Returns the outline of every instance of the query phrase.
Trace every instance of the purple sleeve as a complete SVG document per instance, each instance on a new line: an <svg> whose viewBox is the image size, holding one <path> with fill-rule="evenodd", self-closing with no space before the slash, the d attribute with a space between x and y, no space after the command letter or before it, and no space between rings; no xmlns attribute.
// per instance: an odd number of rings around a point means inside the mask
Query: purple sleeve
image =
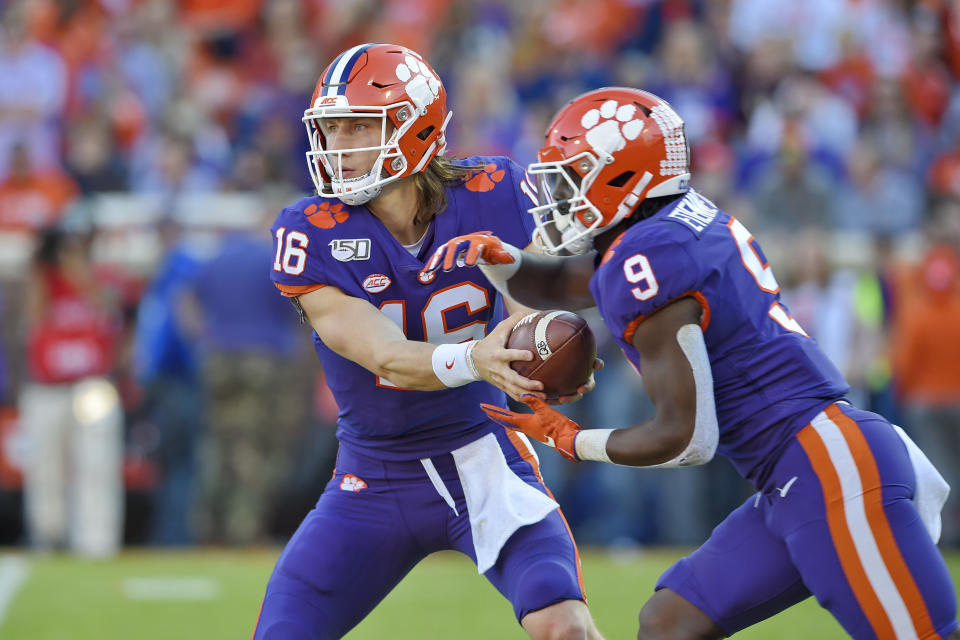
<svg viewBox="0 0 960 640"><path fill-rule="evenodd" d="M525 241L521 244L511 242L522 249L529 244L536 226L533 216L529 214L529 208L536 206L536 190L525 169L515 162L507 159L508 175L512 185L518 210L521 214L521 224L525 234Z"/></svg>
<svg viewBox="0 0 960 640"><path fill-rule="evenodd" d="M641 242L624 242L605 257L597 283L598 289L597 293L603 315L611 332L631 343L634 332L641 322L661 308L682 297L693 296L703 303L699 288L699 269L682 244L668 238L651 238L643 237Z"/></svg>
<svg viewBox="0 0 960 640"><path fill-rule="evenodd" d="M274 245L274 259L270 274L271 280L284 295L291 297L312 291L328 284L325 273L321 241L303 213L296 209L288 208L281 211L271 229Z"/></svg>

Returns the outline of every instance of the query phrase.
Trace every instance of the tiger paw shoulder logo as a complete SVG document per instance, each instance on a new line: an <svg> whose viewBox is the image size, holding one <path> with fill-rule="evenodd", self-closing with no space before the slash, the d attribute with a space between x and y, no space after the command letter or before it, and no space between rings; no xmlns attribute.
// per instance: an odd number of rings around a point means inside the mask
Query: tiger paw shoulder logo
<svg viewBox="0 0 960 640"><path fill-rule="evenodd" d="M318 204L311 204L305 208L303 212L311 224L322 229L331 229L339 223L345 222L349 217L349 211L347 211L342 203L338 203L332 204L325 200Z"/></svg>
<svg viewBox="0 0 960 640"><path fill-rule="evenodd" d="M367 483L358 477L352 474L345 474L339 486L340 490L351 492L359 492L368 488Z"/></svg>
<svg viewBox="0 0 960 640"><path fill-rule="evenodd" d="M474 174L470 177L466 179L465 184L468 190L475 192L487 192L493 189L497 183L501 182L505 175L505 169L499 169L495 163L489 163L484 166L482 170Z"/></svg>

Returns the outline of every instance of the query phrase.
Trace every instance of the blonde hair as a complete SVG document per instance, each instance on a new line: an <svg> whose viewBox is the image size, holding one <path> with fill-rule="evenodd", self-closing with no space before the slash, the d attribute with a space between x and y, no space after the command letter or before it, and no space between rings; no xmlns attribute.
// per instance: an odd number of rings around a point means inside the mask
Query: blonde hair
<svg viewBox="0 0 960 640"><path fill-rule="evenodd" d="M444 210L448 204L447 199L446 188L464 183L474 173L483 169L483 165L476 165L464 166L456 164L450 159L436 155L421 172L415 174L414 178L419 198L418 211L415 222L422 223L431 221L436 215Z"/></svg>

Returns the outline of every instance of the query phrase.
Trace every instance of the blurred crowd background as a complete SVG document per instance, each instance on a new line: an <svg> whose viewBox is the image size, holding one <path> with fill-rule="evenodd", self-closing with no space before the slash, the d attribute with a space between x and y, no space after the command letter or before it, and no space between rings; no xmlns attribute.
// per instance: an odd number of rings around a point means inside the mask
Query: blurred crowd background
<svg viewBox="0 0 960 640"><path fill-rule="evenodd" d="M669 100L684 119L692 151L693 185L749 227L768 254L791 312L849 378L854 402L897 421L920 443L954 487L960 486L960 1L947 0L457 0L1 0L0 5L0 542L107 556L120 545L257 544L283 541L317 498L333 466L335 409L305 328L268 281L274 246L267 229L278 208L313 190L303 158L308 145L300 119L322 69L341 51L363 41L397 42L423 53L445 81L454 115L447 138L453 155L506 154L523 165L533 160L551 114L579 92L612 84L645 88ZM594 464L573 465L544 450L543 468L581 543L603 545L695 544L752 491L724 459L690 471L646 471ZM592 317L607 364L593 393L568 411L587 426L621 427L651 414L641 382ZM960 500L952 499L945 514L944 544L960 545Z"/></svg>

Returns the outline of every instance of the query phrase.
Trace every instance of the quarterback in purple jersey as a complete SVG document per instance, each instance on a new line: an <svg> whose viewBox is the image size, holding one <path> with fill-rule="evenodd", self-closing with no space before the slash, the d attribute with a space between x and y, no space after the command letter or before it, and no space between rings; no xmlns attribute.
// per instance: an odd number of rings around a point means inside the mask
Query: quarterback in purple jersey
<svg viewBox="0 0 960 640"><path fill-rule="evenodd" d="M338 639L361 621L420 560L434 551L457 550L474 560L478 569L512 604L518 621L532 638L600 638L586 606L577 548L561 512L540 477L536 458L525 436L504 431L484 414L479 404L505 407L506 393L516 398L528 392L543 397L542 384L519 376L508 366L511 360L532 358L529 352L504 348L507 335L526 310L503 299L480 272L422 274L425 258L451 238L483 228L525 246L535 226L525 211L534 200L534 188L521 167L504 157L475 157L451 162L443 157L448 114L444 87L431 67L415 52L393 44L364 44L341 53L324 72L303 118L312 147L306 158L318 192L282 210L271 230L277 245L271 280L313 326L315 346L338 406L339 451L334 476L283 551L269 580L254 634L256 640ZM588 383L566 402L590 389Z"/></svg>
<svg viewBox="0 0 960 640"><path fill-rule="evenodd" d="M940 508L949 489L924 455L901 430L878 415L855 408L845 400L848 384L780 301L778 283L757 242L744 225L689 187L689 160L682 120L667 102L639 89L607 88L580 95L559 112L547 130L546 143L527 172L537 177L539 205L530 210L538 226L535 236L551 256L524 252L492 234L469 234L438 248L424 273L454 269L457 259L479 267L506 297L536 308L599 306L602 317L637 370L656 409L654 418L629 428L584 430L531 394L523 400L535 411L523 415L485 404L486 412L510 431L521 431L551 446L572 460L595 460L631 466L678 467L707 463L716 452L727 457L758 492L728 516L701 547L665 572L639 615L639 639L720 638L764 619L812 595L831 612L847 633L856 638L959 638L953 583L936 545L940 530Z"/></svg>

